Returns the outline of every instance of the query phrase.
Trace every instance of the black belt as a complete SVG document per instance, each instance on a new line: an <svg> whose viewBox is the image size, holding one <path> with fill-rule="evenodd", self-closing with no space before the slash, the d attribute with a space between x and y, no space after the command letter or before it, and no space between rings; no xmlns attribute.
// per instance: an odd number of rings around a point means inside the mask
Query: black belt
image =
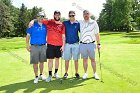
<svg viewBox="0 0 140 93"><path fill-rule="evenodd" d="M30 44L36 46L41 46L46 44Z"/></svg>
<svg viewBox="0 0 140 93"><path fill-rule="evenodd" d="M76 43L65 43L68 44L78 44L78 42L74 42Z"/></svg>
<svg viewBox="0 0 140 93"><path fill-rule="evenodd" d="M96 42L94 41L88 43L85 43L81 41L80 42L80 43L84 44L88 44Z"/></svg>

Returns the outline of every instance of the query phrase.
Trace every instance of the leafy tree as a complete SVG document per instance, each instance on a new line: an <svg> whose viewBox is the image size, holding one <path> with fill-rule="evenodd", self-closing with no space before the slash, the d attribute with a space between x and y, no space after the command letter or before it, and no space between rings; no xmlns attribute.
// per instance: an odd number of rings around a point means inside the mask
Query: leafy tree
<svg viewBox="0 0 140 93"><path fill-rule="evenodd" d="M113 10L113 5L115 1L113 0L106 0L106 2L107 3L103 4L104 9L101 11L98 21L99 25L101 30L112 30L112 21L111 16L112 18L112 10L113 12L112 8Z"/></svg>
<svg viewBox="0 0 140 93"><path fill-rule="evenodd" d="M93 20L95 20L95 16L93 15L92 14L90 18Z"/></svg>
<svg viewBox="0 0 140 93"><path fill-rule="evenodd" d="M37 8L39 7L35 6L32 8L31 15L31 19L35 19L37 14L39 14L37 13L43 11L42 8Z"/></svg>
<svg viewBox="0 0 140 93"><path fill-rule="evenodd" d="M62 22L68 20L64 17L63 17L59 20Z"/></svg>
<svg viewBox="0 0 140 93"><path fill-rule="evenodd" d="M21 6L18 18L18 23L17 28L18 28L16 32L16 35L21 36L25 36L26 35L26 31L29 20L27 9L27 8L23 3L22 6Z"/></svg>
<svg viewBox="0 0 140 93"><path fill-rule="evenodd" d="M13 30L13 26L11 21L12 17L10 14L10 10L1 0L0 3L0 37L9 36L9 33Z"/></svg>
<svg viewBox="0 0 140 93"><path fill-rule="evenodd" d="M133 30L134 26L133 20L134 21L133 17L131 15L133 12L132 6L133 4L132 5L133 0L120 0L122 1L118 0L106 0L106 3L104 4L104 8L101 12L98 20L99 25L101 30L118 31L125 31L130 32L128 31Z"/></svg>

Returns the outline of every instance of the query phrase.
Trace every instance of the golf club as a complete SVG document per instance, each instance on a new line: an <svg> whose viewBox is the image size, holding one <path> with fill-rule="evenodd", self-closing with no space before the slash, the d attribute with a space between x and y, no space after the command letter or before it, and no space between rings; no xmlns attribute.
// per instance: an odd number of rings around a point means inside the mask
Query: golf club
<svg viewBox="0 0 140 93"><path fill-rule="evenodd" d="M102 74L102 69L101 64L102 66L100 59L100 49L98 49L99 59L100 68L101 78L101 82L104 83L103 81Z"/></svg>
<svg viewBox="0 0 140 93"><path fill-rule="evenodd" d="M62 51L61 58L61 76L60 83L62 84L63 83L62 80L63 76L62 78L62 63L63 59L62 61L63 52Z"/></svg>
<svg viewBox="0 0 140 93"><path fill-rule="evenodd" d="M72 65L73 65L72 62L72 48L71 50L71 74L72 78L71 76L71 83L72 81L73 75L73 71L72 68L73 70Z"/></svg>

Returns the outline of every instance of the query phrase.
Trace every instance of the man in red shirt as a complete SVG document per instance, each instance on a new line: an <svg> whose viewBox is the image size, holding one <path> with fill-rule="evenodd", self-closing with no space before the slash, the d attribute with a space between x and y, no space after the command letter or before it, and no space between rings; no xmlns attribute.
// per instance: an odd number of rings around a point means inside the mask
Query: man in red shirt
<svg viewBox="0 0 140 93"><path fill-rule="evenodd" d="M54 14L54 19L46 20L43 21L43 22L46 26L48 31L47 34L47 50L46 54L47 52L48 66L49 75L47 79L46 78L46 82L47 82L51 81L52 77L53 60L54 58L55 60L55 70L54 77L58 79L59 77L59 75L57 73L59 66L59 58L61 57L62 53L63 49L64 51L65 41L65 27L63 23L61 22L60 21L61 15L60 11L55 11ZM30 25L34 24L34 20L32 20L29 25Z"/></svg>

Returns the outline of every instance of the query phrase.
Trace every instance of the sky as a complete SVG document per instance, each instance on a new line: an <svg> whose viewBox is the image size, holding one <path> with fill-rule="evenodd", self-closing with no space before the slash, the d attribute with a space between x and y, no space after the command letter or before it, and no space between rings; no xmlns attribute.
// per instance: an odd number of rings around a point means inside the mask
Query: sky
<svg viewBox="0 0 140 93"><path fill-rule="evenodd" d="M53 13L55 10L59 10L61 12L61 16L67 18L68 18L68 13L70 10L74 10L76 14L76 19L80 20L83 19L82 12L82 10L86 9L90 11L90 13L94 15L96 18L96 19L98 18L100 13L103 8L103 3L105 3L105 0L12 0L13 5L19 8L20 8L22 3L24 3L27 8L30 9L34 7L34 6L41 7L44 9L45 13L49 19L52 18L53 18Z"/></svg>

